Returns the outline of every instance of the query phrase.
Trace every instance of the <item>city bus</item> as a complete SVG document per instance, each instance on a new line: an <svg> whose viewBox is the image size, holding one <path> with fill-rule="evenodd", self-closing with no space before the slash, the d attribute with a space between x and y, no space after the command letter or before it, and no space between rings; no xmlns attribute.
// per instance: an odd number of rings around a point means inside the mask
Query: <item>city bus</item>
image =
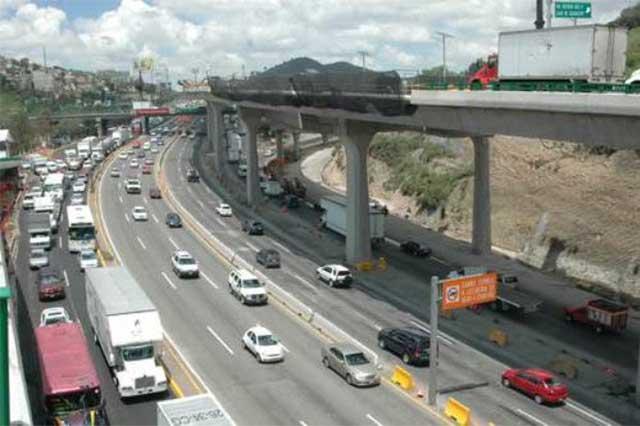
<svg viewBox="0 0 640 426"><path fill-rule="evenodd" d="M58 200L62 200L64 196L64 173L53 173L46 176L44 181L43 188L44 193L53 195Z"/></svg>
<svg viewBox="0 0 640 426"><path fill-rule="evenodd" d="M91 211L88 205L69 205L67 209L68 241L68 249L70 253L75 253L85 249L96 250L96 236L94 223Z"/></svg>
<svg viewBox="0 0 640 426"><path fill-rule="evenodd" d="M106 413L101 391L100 383L96 369L88 349L86 339L80 324L75 322L36 327L35 333L41 377L42 398L47 417L47 424L71 424L70 419L89 419L77 424L88 424L97 425L106 424Z"/></svg>

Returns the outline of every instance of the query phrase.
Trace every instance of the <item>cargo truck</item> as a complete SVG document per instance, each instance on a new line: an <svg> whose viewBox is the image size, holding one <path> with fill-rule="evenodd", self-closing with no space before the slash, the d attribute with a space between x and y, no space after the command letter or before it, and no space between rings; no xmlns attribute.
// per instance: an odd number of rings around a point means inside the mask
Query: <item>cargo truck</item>
<svg viewBox="0 0 640 426"><path fill-rule="evenodd" d="M95 136L85 137L77 144L78 158L85 159L90 158L91 154L91 147L93 142L94 144L97 139Z"/></svg>
<svg viewBox="0 0 640 426"><path fill-rule="evenodd" d="M39 248L47 250L51 249L51 240L52 236L51 227L51 223L49 213L30 213L27 217L27 230L29 234L29 245L31 249L35 249Z"/></svg>
<svg viewBox="0 0 640 426"><path fill-rule="evenodd" d="M162 401L157 403L157 420L156 424L159 426L183 426L187 425L196 426L229 426L233 424L228 416L210 394L203 394L182 398Z"/></svg>
<svg viewBox="0 0 640 426"><path fill-rule="evenodd" d="M585 305L575 307L564 307L565 319L569 322L573 322L585 324L590 326L599 334L605 331L618 333L624 330L627 325L629 314L629 308L625 305L603 299L596 299L588 301Z"/></svg>
<svg viewBox="0 0 640 426"><path fill-rule="evenodd" d="M323 211L321 222L323 226L341 235L346 237L347 217L347 202L345 197L337 195L332 195L321 198L320 204ZM370 204L369 209L369 224L370 238L373 245L378 245L384 243L384 221L385 215L383 210L374 204Z"/></svg>
<svg viewBox="0 0 640 426"><path fill-rule="evenodd" d="M125 267L108 267L86 269L86 305L95 342L101 347L108 365L112 372L117 389L122 398L167 391L167 379L160 362L163 339L163 331L158 311L130 273Z"/></svg>

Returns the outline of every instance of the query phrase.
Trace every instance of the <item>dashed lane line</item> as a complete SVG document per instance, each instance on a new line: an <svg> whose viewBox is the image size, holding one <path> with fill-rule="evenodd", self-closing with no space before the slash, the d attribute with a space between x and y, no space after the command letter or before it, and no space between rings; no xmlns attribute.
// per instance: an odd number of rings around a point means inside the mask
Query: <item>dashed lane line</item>
<svg viewBox="0 0 640 426"><path fill-rule="evenodd" d="M137 240L143 249L146 250L146 246L140 238L141 237L136 237Z"/></svg>
<svg viewBox="0 0 640 426"><path fill-rule="evenodd" d="M163 277L174 290L177 290L177 288L175 284L171 281L165 272L162 272L161 274Z"/></svg>
<svg viewBox="0 0 640 426"><path fill-rule="evenodd" d="M207 326L207 331L225 348L233 357L234 353L234 352L228 344L222 340L214 330L209 326Z"/></svg>
<svg viewBox="0 0 640 426"><path fill-rule="evenodd" d="M216 289L219 289L219 286L212 280L203 272L200 272L200 274L210 285Z"/></svg>

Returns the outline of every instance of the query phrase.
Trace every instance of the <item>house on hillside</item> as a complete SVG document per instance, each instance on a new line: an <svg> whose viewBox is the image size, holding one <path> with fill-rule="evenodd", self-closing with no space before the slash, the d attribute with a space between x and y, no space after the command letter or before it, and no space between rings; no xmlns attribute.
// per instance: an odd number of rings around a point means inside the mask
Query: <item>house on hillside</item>
<svg viewBox="0 0 640 426"><path fill-rule="evenodd" d="M8 129L0 129L0 159L10 157L14 154L12 144L13 146L15 142L12 137Z"/></svg>

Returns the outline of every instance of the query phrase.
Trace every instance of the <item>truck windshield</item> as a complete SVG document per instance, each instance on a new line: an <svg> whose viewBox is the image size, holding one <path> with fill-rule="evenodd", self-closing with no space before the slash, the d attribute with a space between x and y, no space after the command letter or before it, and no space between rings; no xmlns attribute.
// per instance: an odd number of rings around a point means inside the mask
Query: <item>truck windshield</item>
<svg viewBox="0 0 640 426"><path fill-rule="evenodd" d="M46 408L51 414L56 415L68 413L74 411L90 408L94 408L101 405L101 393L99 388L80 390L62 395L48 395L45 399Z"/></svg>
<svg viewBox="0 0 640 426"><path fill-rule="evenodd" d="M125 361L134 361L146 359L154 357L154 350L153 345L146 345L144 346L139 346L124 348L122 350L122 356Z"/></svg>
<svg viewBox="0 0 640 426"><path fill-rule="evenodd" d="M69 229L69 238L73 240L90 240L95 238L95 232L93 227L85 227L83 228L73 228Z"/></svg>

